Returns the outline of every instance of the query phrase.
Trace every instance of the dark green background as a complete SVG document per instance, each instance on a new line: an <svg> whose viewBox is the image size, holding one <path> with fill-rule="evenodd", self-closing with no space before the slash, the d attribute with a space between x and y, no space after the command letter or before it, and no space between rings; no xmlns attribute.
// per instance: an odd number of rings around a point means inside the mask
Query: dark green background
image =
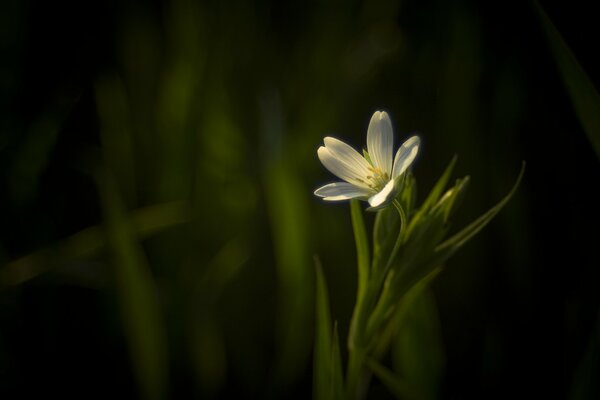
<svg viewBox="0 0 600 400"><path fill-rule="evenodd" d="M454 226L462 226L489 208L509 190L524 159L528 166L520 189L502 213L449 263L434 285L447 364L441 386L442 398L598 398L598 282L599 162L573 110L532 3L525 1L492 2L460 1L291 1L214 1L90 2L2 1L0 21L0 271L4 271L0 297L0 398L55 396L84 398L137 397L141 394L129 351L131 339L125 320L137 321L123 310L123 293L138 293L118 284L119 224L132 209L183 200L187 222L133 240L135 264L143 270L157 305L168 385L163 395L173 398L306 398L310 396L313 280L312 254L320 255L328 280L333 314L344 338L352 308L356 281L354 246L347 204L325 204L311 194L316 187L335 179L321 165L315 153L325 135L337 136L357 148L363 147L369 118L375 110L386 110L392 118L397 144L418 131L423 143L413 170L423 197L455 153L460 156L456 176L471 175L472 185ZM597 17L581 2L541 3L593 81L598 82ZM90 226L100 226L102 246L92 254L75 257L78 248L60 251L64 239ZM14 261L35 253L35 267L49 270L16 285L9 282L14 276ZM234 269L229 277L209 275L222 264ZM390 397L375 379L372 398ZM109 176L113 190L101 185Z"/></svg>

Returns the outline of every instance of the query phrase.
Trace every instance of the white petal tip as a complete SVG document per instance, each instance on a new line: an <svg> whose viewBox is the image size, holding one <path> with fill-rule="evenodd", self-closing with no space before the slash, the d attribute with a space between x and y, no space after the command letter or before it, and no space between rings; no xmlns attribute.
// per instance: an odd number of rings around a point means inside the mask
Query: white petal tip
<svg viewBox="0 0 600 400"><path fill-rule="evenodd" d="M394 198L396 194L395 181L391 179L384 187L382 190L368 199L369 205L374 209L382 208L391 202Z"/></svg>
<svg viewBox="0 0 600 400"><path fill-rule="evenodd" d="M400 147L397 152L395 157L393 166L392 177L395 179L404 173L411 165L414 161L416 157L419 150L420 144L420 137L416 135L406 140Z"/></svg>
<svg viewBox="0 0 600 400"><path fill-rule="evenodd" d="M314 195L322 198L326 201L339 201L353 199L353 198L364 199L368 198L372 193L372 191L359 187L353 185L346 182L335 182L322 186L314 191Z"/></svg>

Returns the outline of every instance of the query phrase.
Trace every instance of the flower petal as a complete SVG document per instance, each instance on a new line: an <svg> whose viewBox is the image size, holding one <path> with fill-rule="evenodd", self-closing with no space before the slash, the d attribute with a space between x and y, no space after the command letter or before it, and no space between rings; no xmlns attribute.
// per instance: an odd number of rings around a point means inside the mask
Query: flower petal
<svg viewBox="0 0 600 400"><path fill-rule="evenodd" d="M333 137L325 137L324 142L325 146L333 156L345 164L348 168L352 170L355 175L364 178L367 176L373 174L369 170L370 165L364 157L353 148L347 144Z"/></svg>
<svg viewBox="0 0 600 400"><path fill-rule="evenodd" d="M380 208L386 205L391 202L394 198L396 194L395 181L391 179L384 187L381 191L369 198L368 201L371 207L375 209Z"/></svg>
<svg viewBox="0 0 600 400"><path fill-rule="evenodd" d="M411 164L414 160L418 152L420 143L420 138L417 136L412 136L401 145L396 154L394 161L392 174L392 178L395 179L406 171Z"/></svg>
<svg viewBox="0 0 600 400"><path fill-rule="evenodd" d="M318 156L323 165L332 173L347 182L360 187L367 188L367 186L364 180L364 176L356 173L356 166L349 165L333 155L328 148L321 146L318 150Z"/></svg>
<svg viewBox="0 0 600 400"><path fill-rule="evenodd" d="M373 194L373 191L358 187L346 182L335 182L323 186L314 191L315 196L323 197L327 201L335 201L346 200L354 198L365 198Z"/></svg>
<svg viewBox="0 0 600 400"><path fill-rule="evenodd" d="M367 147L369 155L375 167L379 168L384 172L391 174L392 170L393 144L393 134L391 122L387 113L376 111L373 115L370 121L367 134Z"/></svg>

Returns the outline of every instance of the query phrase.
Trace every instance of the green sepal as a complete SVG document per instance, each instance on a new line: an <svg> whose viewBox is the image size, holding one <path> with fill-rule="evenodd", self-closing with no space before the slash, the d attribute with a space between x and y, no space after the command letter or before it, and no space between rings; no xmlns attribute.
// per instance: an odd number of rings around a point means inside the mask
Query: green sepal
<svg viewBox="0 0 600 400"><path fill-rule="evenodd" d="M370 156L366 150L364 148L363 151L363 155L364 157L368 162L372 167L373 164L371 160Z"/></svg>

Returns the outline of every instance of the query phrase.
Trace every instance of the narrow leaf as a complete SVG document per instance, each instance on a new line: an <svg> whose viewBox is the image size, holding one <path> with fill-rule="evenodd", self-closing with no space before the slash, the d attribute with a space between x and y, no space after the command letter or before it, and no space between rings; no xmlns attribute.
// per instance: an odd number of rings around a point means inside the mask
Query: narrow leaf
<svg viewBox="0 0 600 400"><path fill-rule="evenodd" d="M425 212L432 208L438 201L444 190L454 169L458 157L455 154L446 168L442 175L432 189L423 204L421 208Z"/></svg>
<svg viewBox="0 0 600 400"><path fill-rule="evenodd" d="M166 334L158 301L156 288L142 248L127 220L124 207L115 182L108 174L98 174L99 189L106 225L107 241L114 259L114 270L122 317L134 367L143 399L165 399L167 392L167 357Z"/></svg>
<svg viewBox="0 0 600 400"><path fill-rule="evenodd" d="M315 323L315 336L313 362L313 399L318 400L330 400L332 391L333 365L331 361L332 355L331 321L328 294L327 287L321 264L319 259L315 256L316 284Z"/></svg>
<svg viewBox="0 0 600 400"><path fill-rule="evenodd" d="M588 342L582 354L572 379L571 384L569 400L582 400L599 398L600 392L600 382L598 379L600 372L600 314L599 312L595 326L589 337Z"/></svg>
<svg viewBox="0 0 600 400"><path fill-rule="evenodd" d="M497 204L488 211L462 230L436 247L436 252L440 253L444 252L448 253L447 257L463 245L491 221L513 196L521 181L525 170L525 162L523 162L522 168L516 181L509 193Z"/></svg>
<svg viewBox="0 0 600 400"><path fill-rule="evenodd" d="M410 235L415 227L419 222L439 200L445 188L454 169L458 157L454 155L449 164L437 182L432 189L424 202L410 222L407 234Z"/></svg>
<svg viewBox="0 0 600 400"><path fill-rule="evenodd" d="M115 76L108 76L97 79L94 85L96 105L101 129L101 136L104 161L113 174L125 204L135 204L136 191L135 162L135 145L130 124L130 112L125 89L123 83Z"/></svg>
<svg viewBox="0 0 600 400"><path fill-rule="evenodd" d="M103 226L93 226L82 230L50 246L10 262L0 270L0 287L6 286L19 285L43 273L68 262L87 259L99 253L106 245L106 237ZM145 207L132 211L127 217L128 223L136 236L142 239L174 226L185 223L189 220L188 213L189 207L186 202L172 202Z"/></svg>
<svg viewBox="0 0 600 400"><path fill-rule="evenodd" d="M597 154L600 158L600 96L593 83L572 52L548 16L536 0L534 3L549 43L550 48L578 118L582 126Z"/></svg>
<svg viewBox="0 0 600 400"><path fill-rule="evenodd" d="M400 315L397 334L392 347L392 354L395 371L408 383L415 387L429 399L437 398L440 387L444 362L444 353L441 334L439 317L434 295L428 285L418 283L404 298L399 311Z"/></svg>
<svg viewBox="0 0 600 400"><path fill-rule="evenodd" d="M405 211L407 215L411 215L416 201L416 180L411 173L407 173L404 177L402 186L401 186L399 195L401 204Z"/></svg>
<svg viewBox="0 0 600 400"><path fill-rule="evenodd" d="M331 398L335 400L341 400L343 397L344 386L342 362L341 357L339 341L338 329L337 320L334 325L333 332L333 338L331 360L332 381L331 384L332 394Z"/></svg>
<svg viewBox="0 0 600 400"><path fill-rule="evenodd" d="M383 268L394 245L400 229L400 218L398 212L392 207L388 207L376 213L373 231L373 246L374 250L373 265L373 273L376 274L378 269Z"/></svg>
<svg viewBox="0 0 600 400"><path fill-rule="evenodd" d="M268 210L275 250L279 297L277 334L278 346L276 365L274 369L273 386L275 391L281 390L292 382L310 362L310 348L312 333L306 329L312 319L313 301L313 278L311 269L309 237L309 216L307 192L293 167L283 160L274 160L265 168L266 196Z"/></svg>
<svg viewBox="0 0 600 400"><path fill-rule="evenodd" d="M447 222L452 213L457 209L461 202L464 197L467 188L470 181L470 177L466 176L465 178L459 179L456 182L455 186L448 190L442 197L439 201L434 208L434 212L438 212L442 213L444 218L444 222Z"/></svg>
<svg viewBox="0 0 600 400"><path fill-rule="evenodd" d="M397 399L407 400L416 399L420 399L423 397L418 394L416 390L398 377L391 371L373 359L368 359L366 363L369 368L375 375Z"/></svg>

